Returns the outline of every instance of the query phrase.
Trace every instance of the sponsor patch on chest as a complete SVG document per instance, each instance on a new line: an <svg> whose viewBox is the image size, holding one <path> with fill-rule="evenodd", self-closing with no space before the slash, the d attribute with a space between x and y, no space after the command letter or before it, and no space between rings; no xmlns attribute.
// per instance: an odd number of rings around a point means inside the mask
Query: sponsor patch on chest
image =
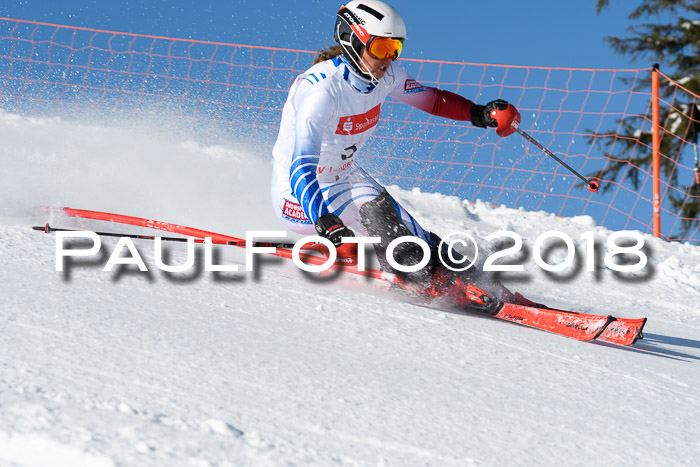
<svg viewBox="0 0 700 467"><path fill-rule="evenodd" d="M341 117L340 119L335 133L342 135L352 135L361 133L375 126L378 122L381 109L381 103L363 114Z"/></svg>

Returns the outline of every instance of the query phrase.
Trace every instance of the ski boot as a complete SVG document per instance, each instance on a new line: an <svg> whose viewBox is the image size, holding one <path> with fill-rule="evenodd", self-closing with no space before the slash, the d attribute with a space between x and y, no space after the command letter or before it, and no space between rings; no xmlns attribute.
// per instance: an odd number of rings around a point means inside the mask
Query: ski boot
<svg viewBox="0 0 700 467"><path fill-rule="evenodd" d="M490 295L470 282L466 282L458 275L445 269L438 269L433 275L429 285L424 292L427 295L438 298L445 297L453 301L460 306L464 306L472 310L491 315L495 315L501 308L503 304L499 299Z"/></svg>
<svg viewBox="0 0 700 467"><path fill-rule="evenodd" d="M525 306L543 309L549 309L549 307L543 304L537 303L530 300L518 292L514 293L509 290L500 283L501 289L499 295L504 302Z"/></svg>

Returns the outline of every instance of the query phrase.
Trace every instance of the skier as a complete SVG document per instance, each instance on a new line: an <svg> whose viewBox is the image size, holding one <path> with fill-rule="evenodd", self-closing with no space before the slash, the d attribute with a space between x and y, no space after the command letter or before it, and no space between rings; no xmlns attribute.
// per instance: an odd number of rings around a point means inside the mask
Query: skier
<svg viewBox="0 0 700 467"><path fill-rule="evenodd" d="M481 106L455 93L420 84L394 61L400 56L407 35L403 19L393 7L379 0L354 0L341 7L336 18L334 38L338 45L323 51L315 64L294 81L283 109L279 135L273 150L274 164L271 192L275 210L282 223L290 230L304 235L318 234L340 247L343 238L356 235L380 237L382 242L374 245L381 268L401 275L425 295L454 295L460 303L472 301L484 293L469 283L472 277L453 273L444 267L437 257L440 237L424 229L378 182L355 163L355 155L372 135L380 115L380 106L388 95L404 103L440 117L469 122L478 127L498 127L501 137L512 133L519 120L518 111L504 100L495 100ZM430 246L431 253L428 265L416 273L405 274L394 270L385 258L388 244L394 239L408 235L418 237ZM416 265L424 257L421 246L407 241L394 251L394 259L403 265ZM507 300L514 298L501 284L493 284L489 292ZM487 308L496 306L497 301L483 296L482 305Z"/></svg>

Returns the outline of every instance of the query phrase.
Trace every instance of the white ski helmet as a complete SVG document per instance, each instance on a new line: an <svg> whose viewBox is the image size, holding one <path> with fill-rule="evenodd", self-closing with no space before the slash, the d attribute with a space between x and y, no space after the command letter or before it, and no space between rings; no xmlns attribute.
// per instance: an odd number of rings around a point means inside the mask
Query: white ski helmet
<svg viewBox="0 0 700 467"><path fill-rule="evenodd" d="M395 60L401 52L403 41L407 38L405 24L400 14L393 7L382 1L376 0L354 0L342 6L338 12L333 39L340 44L343 54L357 72L371 80L371 76L364 72L360 66L362 47L367 47L370 52L373 45L381 55L376 58L391 58ZM385 41L381 40L374 42L378 38L390 38L394 41Z"/></svg>

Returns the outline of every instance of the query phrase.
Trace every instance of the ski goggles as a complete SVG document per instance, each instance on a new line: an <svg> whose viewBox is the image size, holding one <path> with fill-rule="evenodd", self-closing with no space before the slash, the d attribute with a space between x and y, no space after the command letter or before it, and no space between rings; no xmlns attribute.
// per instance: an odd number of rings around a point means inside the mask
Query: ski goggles
<svg viewBox="0 0 700 467"><path fill-rule="evenodd" d="M403 39L396 39L398 38L372 36L366 45L366 48L369 54L375 59L384 60L389 58L393 61L397 59L401 53L403 46Z"/></svg>

